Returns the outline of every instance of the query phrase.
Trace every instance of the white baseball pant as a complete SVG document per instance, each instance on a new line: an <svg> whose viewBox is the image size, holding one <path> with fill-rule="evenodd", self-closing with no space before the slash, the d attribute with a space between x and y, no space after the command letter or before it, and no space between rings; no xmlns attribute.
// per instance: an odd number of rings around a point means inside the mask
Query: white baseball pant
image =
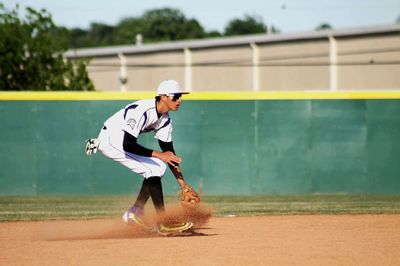
<svg viewBox="0 0 400 266"><path fill-rule="evenodd" d="M98 138L100 142L98 149L100 151L107 157L123 165L128 168L132 171L146 178L157 176L162 177L165 173L166 169L166 165L164 162L157 158L140 156L129 152L125 152L122 147L122 144L124 132L122 130L114 131L107 129L102 129L99 134Z"/></svg>

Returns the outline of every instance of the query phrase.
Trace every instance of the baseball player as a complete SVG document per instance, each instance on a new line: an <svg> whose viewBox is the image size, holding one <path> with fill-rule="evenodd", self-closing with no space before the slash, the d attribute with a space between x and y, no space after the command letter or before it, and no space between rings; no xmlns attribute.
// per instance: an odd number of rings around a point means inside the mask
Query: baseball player
<svg viewBox="0 0 400 266"><path fill-rule="evenodd" d="M118 162L144 178L141 188L135 203L123 214L123 220L129 224L137 224L147 229L152 229L142 219L144 207L150 196L158 215L165 211L161 179L165 173L167 164L181 187L182 191L189 186L185 183L179 164L183 160L175 154L172 138L172 123L168 113L170 111L177 111L180 107L182 103L182 95L189 92L182 92L178 83L174 80L165 80L158 86L156 99L140 100L129 104L114 114L106 120L97 139L87 139L86 152L89 155L96 153L97 149L103 153L107 157ZM139 135L148 132L154 132L157 140L162 151L152 150L142 146L137 141ZM172 228L164 225L158 225L156 229L161 233L171 231L184 231L192 227L193 223L187 222Z"/></svg>

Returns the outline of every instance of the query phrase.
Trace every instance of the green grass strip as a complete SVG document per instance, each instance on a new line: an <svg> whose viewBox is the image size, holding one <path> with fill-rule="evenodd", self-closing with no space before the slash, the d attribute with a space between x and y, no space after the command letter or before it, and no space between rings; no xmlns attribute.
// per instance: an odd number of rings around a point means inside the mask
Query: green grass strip
<svg viewBox="0 0 400 266"><path fill-rule="evenodd" d="M222 217L227 216L249 216L282 215L327 214L400 214L400 196L355 196L333 195L308 195L306 196L206 196L202 197L203 202L214 210L214 216ZM72 219L87 219L120 217L123 213L135 200L135 196L0 196L0 222L15 221L26 221ZM168 196L165 203L179 203L177 197ZM152 208L150 200L147 208Z"/></svg>

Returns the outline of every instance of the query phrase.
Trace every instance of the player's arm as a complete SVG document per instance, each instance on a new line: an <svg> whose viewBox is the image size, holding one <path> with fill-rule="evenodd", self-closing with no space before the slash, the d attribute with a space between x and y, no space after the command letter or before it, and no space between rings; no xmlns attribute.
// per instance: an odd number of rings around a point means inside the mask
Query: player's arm
<svg viewBox="0 0 400 266"><path fill-rule="evenodd" d="M123 147L124 151L132 153L138 155L148 157L152 157L153 150L146 148L137 143L137 138L133 136L125 131L124 130Z"/></svg>
<svg viewBox="0 0 400 266"><path fill-rule="evenodd" d="M174 175L178 182L181 187L184 187L186 183L185 183L179 164L179 162L177 162L173 164L168 164L169 167L171 171ZM159 145L163 152L169 152L174 154L175 156L175 152L172 141L170 142L164 142L160 140L159 141Z"/></svg>
<svg viewBox="0 0 400 266"><path fill-rule="evenodd" d="M144 147L137 143L137 138L133 136L125 131L124 132L123 147L124 151L133 153L134 154L147 157L153 157L158 158L167 163L171 166L172 165L177 164L182 160L172 152L170 151L164 151L162 152L149 149Z"/></svg>

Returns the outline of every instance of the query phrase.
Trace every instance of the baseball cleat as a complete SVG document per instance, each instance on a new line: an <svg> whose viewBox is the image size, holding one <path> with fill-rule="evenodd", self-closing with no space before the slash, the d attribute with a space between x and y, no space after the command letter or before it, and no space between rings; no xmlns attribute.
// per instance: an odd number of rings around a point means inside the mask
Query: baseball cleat
<svg viewBox="0 0 400 266"><path fill-rule="evenodd" d="M185 232L193 227L193 223L189 222L185 222L187 223L177 224L179 225L168 226L161 224L160 223L157 227L157 233L163 236L170 236Z"/></svg>
<svg viewBox="0 0 400 266"><path fill-rule="evenodd" d="M155 231L155 228L146 224L141 218L142 214L142 211L137 211L137 213L131 210L131 209L127 211L126 211L122 217L123 221L129 225L137 225L142 228L149 231Z"/></svg>

